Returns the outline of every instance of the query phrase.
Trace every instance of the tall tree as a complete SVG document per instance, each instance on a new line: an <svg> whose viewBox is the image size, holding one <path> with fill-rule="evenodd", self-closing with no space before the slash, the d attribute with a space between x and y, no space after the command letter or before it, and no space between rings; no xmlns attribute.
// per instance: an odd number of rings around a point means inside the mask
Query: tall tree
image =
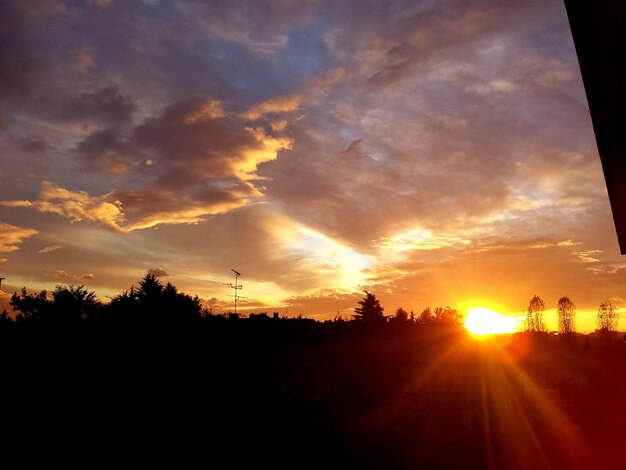
<svg viewBox="0 0 626 470"><path fill-rule="evenodd" d="M575 305L573 301L568 297L561 297L558 302L557 316L558 318L558 329L561 334L571 334L575 332Z"/></svg>
<svg viewBox="0 0 626 470"><path fill-rule="evenodd" d="M611 302L604 302L600 304L599 309L597 315L597 325L599 330L603 333L608 335L617 330L618 316L617 312L615 308Z"/></svg>
<svg viewBox="0 0 626 470"><path fill-rule="evenodd" d="M526 323L526 330L533 332L545 332L545 326L543 320L543 314L545 310L545 302L541 298L536 295L535 294L531 300L530 300L527 312Z"/></svg>
<svg viewBox="0 0 626 470"><path fill-rule="evenodd" d="M369 322L376 321L381 321L385 318L383 314L384 309L380 304L380 302L372 292L365 291L366 296L357 303L361 306L354 309L355 313L354 318L357 320Z"/></svg>

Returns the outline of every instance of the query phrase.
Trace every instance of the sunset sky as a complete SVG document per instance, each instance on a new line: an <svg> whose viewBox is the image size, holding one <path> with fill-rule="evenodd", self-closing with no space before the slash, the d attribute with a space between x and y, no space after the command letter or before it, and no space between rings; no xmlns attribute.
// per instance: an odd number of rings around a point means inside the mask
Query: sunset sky
<svg viewBox="0 0 626 470"><path fill-rule="evenodd" d="M598 303L611 299L622 312L626 304L626 263L620 255L574 47L562 1L296 1L41 0L36 8L19 0L0 4L0 277L4 277L0 311L11 293L23 287L52 290L56 284L83 284L105 300L136 283L149 269L187 293L199 296L219 314L232 308L231 267L243 273L240 305L247 309L323 319L350 315L365 288L374 291L389 315L401 306L418 314L425 306L484 307L519 315L536 293L554 310L559 297L568 296L578 305L578 330L593 330Z"/></svg>

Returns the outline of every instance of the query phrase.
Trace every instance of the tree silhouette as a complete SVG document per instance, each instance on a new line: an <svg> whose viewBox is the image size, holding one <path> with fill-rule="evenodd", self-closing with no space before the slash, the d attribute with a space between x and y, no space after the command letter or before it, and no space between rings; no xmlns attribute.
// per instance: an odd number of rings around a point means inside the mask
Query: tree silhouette
<svg viewBox="0 0 626 470"><path fill-rule="evenodd" d="M24 287L20 293L14 293L9 301L14 311L21 312L15 317L19 320L39 321L57 323L75 322L83 319L95 317L101 309L101 304L96 298L95 292L89 292L82 286L63 286L57 285L52 294L52 299L48 298L48 292L43 290L38 293L29 294Z"/></svg>
<svg viewBox="0 0 626 470"><path fill-rule="evenodd" d="M611 302L604 302L600 304L599 309L597 315L597 322L598 330L602 333L606 335L610 335L616 331L617 327L618 319L618 315L615 308Z"/></svg>
<svg viewBox="0 0 626 470"><path fill-rule="evenodd" d="M368 322L381 321L385 318L383 314L384 309L380 304L380 302L372 292L365 291L366 296L357 303L361 306L354 309L355 313L353 316L355 320Z"/></svg>
<svg viewBox="0 0 626 470"><path fill-rule="evenodd" d="M20 320L48 320L52 312L51 303L47 297L47 291L43 290L38 293L29 294L24 286L19 294L16 291L11 297L9 303L12 306L13 310L19 312L15 319Z"/></svg>
<svg viewBox="0 0 626 470"><path fill-rule="evenodd" d="M443 307L436 307L434 313L434 317L435 321L441 324L448 324L450 325L457 324L459 319L458 316L458 312L450 307L441 308Z"/></svg>
<svg viewBox="0 0 626 470"><path fill-rule="evenodd" d="M526 330L532 332L544 332L545 328L543 320L543 313L545 309L545 303L542 299L535 294L531 300L530 300L527 312L526 321Z"/></svg>
<svg viewBox="0 0 626 470"><path fill-rule="evenodd" d="M95 292L89 292L82 286L71 286L57 286L52 294L53 298L53 309L55 312L55 320L60 321L75 321L95 317L101 308L101 304L96 298Z"/></svg>
<svg viewBox="0 0 626 470"><path fill-rule="evenodd" d="M558 320L558 329L561 334L571 334L575 332L575 305L573 301L567 297L561 297L558 302L558 308L557 312Z"/></svg>
<svg viewBox="0 0 626 470"><path fill-rule="evenodd" d="M396 311L393 317L390 318L390 322L397 323L405 323L409 320L409 316L408 312L401 307L399 307Z"/></svg>
<svg viewBox="0 0 626 470"><path fill-rule="evenodd" d="M170 283L163 285L155 275L148 273L139 283L137 289L133 286L128 290L114 297L107 307L107 316L120 320L129 321L158 321L162 322L195 320L202 316L202 306L199 298L180 293L174 285Z"/></svg>
<svg viewBox="0 0 626 470"><path fill-rule="evenodd" d="M434 321L434 317L431 311L430 307L426 307L420 314L417 319L417 323L423 325L431 323Z"/></svg>

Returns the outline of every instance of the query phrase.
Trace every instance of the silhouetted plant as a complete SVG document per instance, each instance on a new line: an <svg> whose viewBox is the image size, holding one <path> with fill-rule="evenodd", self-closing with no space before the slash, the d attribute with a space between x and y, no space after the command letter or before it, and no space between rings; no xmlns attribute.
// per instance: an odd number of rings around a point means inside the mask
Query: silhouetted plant
<svg viewBox="0 0 626 470"><path fill-rule="evenodd" d="M434 317L429 306L422 311L418 317L416 322L421 325L424 325L432 323L434 321Z"/></svg>
<svg viewBox="0 0 626 470"><path fill-rule="evenodd" d="M47 291L43 290L38 293L28 293L24 286L19 294L16 291L11 297L9 303L12 306L13 310L19 312L15 319L22 320L45 320L49 318L52 312L51 303L47 296Z"/></svg>
<svg viewBox="0 0 626 470"><path fill-rule="evenodd" d="M538 332L544 332L545 328L543 320L543 315L545 308L545 302L535 294L531 300L530 300L525 321L525 329L528 331L537 333Z"/></svg>
<svg viewBox="0 0 626 470"><path fill-rule="evenodd" d="M4 311L0 314L0 329L7 327L13 324L15 322L14 321L6 310L2 310Z"/></svg>
<svg viewBox="0 0 626 470"><path fill-rule="evenodd" d="M559 333L564 334L571 334L575 332L575 305L573 301L567 297L561 297L558 302L558 307L557 312Z"/></svg>
<svg viewBox="0 0 626 470"><path fill-rule="evenodd" d="M101 307L101 303L97 300L95 292L89 292L82 286L57 286L52 294L53 298L53 309L55 313L55 320L64 321L73 321L95 317L98 313Z"/></svg>
<svg viewBox="0 0 626 470"><path fill-rule="evenodd" d="M409 316L408 312L401 307L396 310L395 315L390 318L390 322L397 323L406 323L408 320Z"/></svg>
<svg viewBox="0 0 626 470"><path fill-rule="evenodd" d="M434 312L434 320L438 323L443 324L454 325L458 324L459 320L459 316L457 310L450 307L444 307L446 308L437 307Z"/></svg>
<svg viewBox="0 0 626 470"><path fill-rule="evenodd" d="M365 291L366 296L357 303L361 306L354 309L355 313L353 316L355 320L368 322L379 321L384 321L385 318L383 314L384 309L380 304L380 302L372 292Z"/></svg>
<svg viewBox="0 0 626 470"><path fill-rule="evenodd" d="M599 309L597 315L597 322L598 330L605 335L609 335L616 331L617 327L618 319L618 315L615 308L611 302L604 302L600 304Z"/></svg>
<svg viewBox="0 0 626 470"><path fill-rule="evenodd" d="M204 314L199 297L192 297L183 293L179 293L176 287L170 283L163 285L155 275L148 273L139 283L137 289L133 286L128 290L121 293L112 299L106 310L108 316L125 320L158 321L185 321L198 319Z"/></svg>

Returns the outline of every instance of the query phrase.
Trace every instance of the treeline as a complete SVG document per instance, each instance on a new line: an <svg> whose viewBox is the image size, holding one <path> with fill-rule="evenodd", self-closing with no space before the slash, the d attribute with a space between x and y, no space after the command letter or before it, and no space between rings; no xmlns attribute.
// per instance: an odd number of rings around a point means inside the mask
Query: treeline
<svg viewBox="0 0 626 470"><path fill-rule="evenodd" d="M163 284L155 275L147 274L138 284L112 298L109 303L103 303L97 299L95 292L89 291L82 286L57 286L50 296L46 290L31 294L24 288L12 295L9 302L16 314L14 321L5 310L0 317L1 324L16 323L61 324L70 324L88 320L136 322L187 322L197 320L209 313L202 307L201 301L197 296L193 297L181 292L171 283Z"/></svg>
<svg viewBox="0 0 626 470"><path fill-rule="evenodd" d="M197 296L193 297L178 290L172 283L163 283L154 274L147 274L134 286L115 296L107 304L98 300L96 293L88 290L83 286L59 285L51 292L44 290L32 293L28 292L26 287L12 295L9 302L15 313L13 317L6 311L0 314L0 327L6 327L12 324L65 325L87 322L112 322L150 325L175 323L184 324L205 319L224 320L229 314L216 315L202 305L201 299ZM384 309L374 293L365 291L365 298L358 301L350 322L378 326L382 323L393 325L427 325L457 328L462 324L462 317L455 309L448 307L425 308L418 316L399 307L393 315L384 315ZM324 323L347 323L343 318L339 317ZM266 314L250 315L250 318L260 319L267 318ZM304 320L300 314L295 320Z"/></svg>

